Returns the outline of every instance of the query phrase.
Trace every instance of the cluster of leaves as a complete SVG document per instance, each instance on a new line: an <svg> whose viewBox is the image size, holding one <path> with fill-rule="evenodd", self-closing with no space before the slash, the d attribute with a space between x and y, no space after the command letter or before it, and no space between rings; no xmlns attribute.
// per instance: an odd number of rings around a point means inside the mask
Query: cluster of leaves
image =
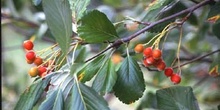
<svg viewBox="0 0 220 110"><path fill-rule="evenodd" d="M86 50L84 45L77 47L72 56L69 55L69 52L72 35L72 28L74 25L77 29L76 33L82 40L83 44L101 44L106 45L106 43L111 43L121 38L116 31L115 27L105 14L97 10L89 10L86 8L89 4L90 0L33 0L36 5L40 4L41 2L46 16L46 21L49 28L56 41L59 45L62 51L61 57L69 57L73 62L67 62L63 64L61 68L45 77L45 79L36 79L32 85L22 94L15 108L17 110L28 110L33 108L39 101L44 92L44 90L49 83L51 85L46 95L46 99L39 105L39 110L49 110L54 109L61 110L65 109L78 110L99 110L109 110L108 104L102 96L109 93L114 93L117 98L125 104L129 104L134 102L143 96L146 87L143 72L135 57L127 53L121 63L115 64L111 59L111 57L117 48L113 48L98 56L90 61L86 61ZM191 87L174 86L168 88L157 90L156 94L157 106L158 109L182 109L199 110L197 103ZM157 21L187 8L182 2L169 0L156 0L150 6L146 15L155 11L161 11ZM169 22L173 22L176 18L162 23L149 30L151 32L160 32ZM219 33L216 29L219 25L220 21L218 18L215 25L213 25L213 33L219 37ZM218 12L213 12L212 10L217 11L213 8L211 8L209 17L216 16ZM91 87L85 84L85 82L89 81L95 76ZM196 23L196 19L195 15L188 19L194 23ZM73 24L72 17L75 19ZM175 11L176 7L181 7L176 10ZM215 3L219 6L219 3Z"/></svg>

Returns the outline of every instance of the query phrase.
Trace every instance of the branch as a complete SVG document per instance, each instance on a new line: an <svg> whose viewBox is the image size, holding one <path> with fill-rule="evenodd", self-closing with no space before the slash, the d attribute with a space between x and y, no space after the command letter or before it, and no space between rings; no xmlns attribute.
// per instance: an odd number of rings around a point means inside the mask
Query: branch
<svg viewBox="0 0 220 110"><path fill-rule="evenodd" d="M121 44L126 43L130 41L138 36L143 33L157 25L161 23L169 20L181 15L186 13L190 13L199 8L203 6L211 3L215 1L213 0L205 0L191 7L179 12L172 15L164 18L155 22L154 22L142 29L129 36L125 37L121 39L116 40L111 46L103 50L96 55L91 58L90 58L84 62L87 62L95 58L108 50L115 47L119 47Z"/></svg>
<svg viewBox="0 0 220 110"><path fill-rule="evenodd" d="M220 52L220 49L216 50L207 54L204 55L196 58L187 62L180 64L180 67L184 66L191 63L204 58L218 52ZM177 66L174 66L173 69L178 68L178 64Z"/></svg>
<svg viewBox="0 0 220 110"><path fill-rule="evenodd" d="M128 42L134 38L135 38L139 35L143 33L157 25L163 22L167 21L183 14L187 13L192 12L197 9L214 1L212 0L205 0L201 2L200 3L193 6L189 8L174 14L170 16L164 18L153 23L152 23L144 28L129 36L124 38L125 39L120 39L115 42L115 43L120 44L122 44L124 42ZM117 42L121 42L122 43L117 43Z"/></svg>

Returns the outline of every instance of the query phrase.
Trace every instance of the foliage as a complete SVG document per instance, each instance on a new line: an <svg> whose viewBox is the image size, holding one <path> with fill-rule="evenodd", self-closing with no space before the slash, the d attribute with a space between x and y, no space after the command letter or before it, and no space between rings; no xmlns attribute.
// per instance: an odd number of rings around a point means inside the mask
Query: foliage
<svg viewBox="0 0 220 110"><path fill-rule="evenodd" d="M201 108L198 103L202 103L201 99L198 100L198 94L202 94L205 89L201 87L201 83L215 86L207 86L207 90L214 89L210 92L219 92L220 85L215 81L209 82L204 78L219 80L220 73L219 51L219 39L220 13L218 9L220 2L212 0L206 0L199 2L192 0L187 1L175 0L154 0L150 2L144 1L129 1L126 5L131 5L131 15L124 15L118 11L123 9L118 9L123 3L123 1L117 1L117 6L113 1L103 0L114 8L115 19L110 21L108 11L104 11L100 8L95 9L91 5L94 1L86 0L31 0L36 9L40 7L44 12L46 19L38 24L32 25L25 21L28 25L24 26L34 26L35 32L30 34L30 40L33 41L44 36L54 42L54 45L35 52L44 58L44 63L39 66L44 66L51 60L56 62L50 63L45 77L37 76L33 82L21 95L14 109L19 110L29 110L35 108L42 110L61 110L65 109L82 110L107 110L111 109L109 102L105 96L109 95L116 96L119 101L126 105L134 103L139 103L138 109L152 108L169 110L172 109L183 110L188 109L193 110L197 110ZM151 47L154 49L160 49L163 53L160 59L154 59L156 63L149 65L143 61L147 59L145 55L141 53L135 53L134 48L138 44L143 44L144 47ZM172 82L163 74L164 71L158 69L159 60L166 62L166 67L171 67L175 70L173 74L177 74L181 76L181 84L173 86ZM41 31L43 24L49 27ZM201 63L210 68L204 68L199 64ZM219 98L217 95L213 100L217 102ZM19 22L13 25L20 26ZM139 5L132 5L137 3ZM198 10L202 12L195 12ZM142 4L148 4L147 6Z"/></svg>

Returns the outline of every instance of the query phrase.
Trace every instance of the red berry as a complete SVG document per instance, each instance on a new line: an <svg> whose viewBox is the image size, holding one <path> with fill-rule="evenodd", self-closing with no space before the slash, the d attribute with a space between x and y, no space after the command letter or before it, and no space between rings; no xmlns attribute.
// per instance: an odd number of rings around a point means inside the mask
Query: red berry
<svg viewBox="0 0 220 110"><path fill-rule="evenodd" d="M164 61L160 61L162 62L159 62L156 66L159 71L161 71L165 69L166 67L166 65Z"/></svg>
<svg viewBox="0 0 220 110"><path fill-rule="evenodd" d="M147 63L150 64L154 64L156 62L154 58L153 57L150 57L146 58Z"/></svg>
<svg viewBox="0 0 220 110"><path fill-rule="evenodd" d="M23 42L23 48L27 50L32 50L34 46L33 42L31 40L27 40Z"/></svg>
<svg viewBox="0 0 220 110"><path fill-rule="evenodd" d="M41 74L40 77L43 78L48 74L45 72Z"/></svg>
<svg viewBox="0 0 220 110"><path fill-rule="evenodd" d="M153 49L152 56L154 59L160 59L162 55L162 54L161 50L157 49L155 49L154 51Z"/></svg>
<svg viewBox="0 0 220 110"><path fill-rule="evenodd" d="M153 65L153 66L157 67L158 64L163 61L161 58L159 59L154 59L155 61Z"/></svg>
<svg viewBox="0 0 220 110"><path fill-rule="evenodd" d="M41 57L37 56L34 61L34 64L38 66L42 64L43 63L43 59Z"/></svg>
<svg viewBox="0 0 220 110"><path fill-rule="evenodd" d="M41 78L42 76L42 74L43 76L45 72L46 74L47 68L43 66L41 66L38 68L39 74L38 74Z"/></svg>
<svg viewBox="0 0 220 110"><path fill-rule="evenodd" d="M181 81L181 77L177 74L173 74L170 79L171 79L171 81L175 84L179 84Z"/></svg>
<svg viewBox="0 0 220 110"><path fill-rule="evenodd" d="M169 67L164 70L164 74L168 77L169 77L173 75L173 69L170 67Z"/></svg>
<svg viewBox="0 0 220 110"><path fill-rule="evenodd" d="M148 63L146 59L144 59L143 62L144 66L147 67L151 66L151 64L148 64Z"/></svg>
<svg viewBox="0 0 220 110"><path fill-rule="evenodd" d="M26 59L26 62L29 64L31 64L35 61L33 61Z"/></svg>
<svg viewBox="0 0 220 110"><path fill-rule="evenodd" d="M148 57L152 55L152 47L148 47L144 49L143 54L145 57Z"/></svg>
<svg viewBox="0 0 220 110"><path fill-rule="evenodd" d="M33 51L28 51L26 54L26 59L30 61L34 61L34 60L36 56L35 52Z"/></svg>

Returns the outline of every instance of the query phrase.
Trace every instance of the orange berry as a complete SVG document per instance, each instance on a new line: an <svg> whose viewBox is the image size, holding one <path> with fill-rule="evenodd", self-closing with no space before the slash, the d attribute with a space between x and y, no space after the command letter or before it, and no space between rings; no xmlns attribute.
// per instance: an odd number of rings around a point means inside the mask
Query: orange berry
<svg viewBox="0 0 220 110"><path fill-rule="evenodd" d="M111 58L111 59L114 64L117 64L121 62L122 60L122 58L120 54L113 54Z"/></svg>
<svg viewBox="0 0 220 110"><path fill-rule="evenodd" d="M144 48L143 44L137 44L134 49L135 52L138 53L142 53L144 49Z"/></svg>
<svg viewBox="0 0 220 110"><path fill-rule="evenodd" d="M34 64L38 66L42 64L43 63L43 59L41 57L37 56L34 61Z"/></svg>
<svg viewBox="0 0 220 110"><path fill-rule="evenodd" d="M36 77L38 74L38 68L36 67L32 67L29 71L29 75L32 77Z"/></svg>
<svg viewBox="0 0 220 110"><path fill-rule="evenodd" d="M160 59L162 55L162 53L160 49L155 49L154 51L153 49L152 56L154 59Z"/></svg>
<svg viewBox="0 0 220 110"><path fill-rule="evenodd" d="M133 23L127 24L125 25L128 30L130 31L134 31L138 28L139 24L135 22Z"/></svg>

